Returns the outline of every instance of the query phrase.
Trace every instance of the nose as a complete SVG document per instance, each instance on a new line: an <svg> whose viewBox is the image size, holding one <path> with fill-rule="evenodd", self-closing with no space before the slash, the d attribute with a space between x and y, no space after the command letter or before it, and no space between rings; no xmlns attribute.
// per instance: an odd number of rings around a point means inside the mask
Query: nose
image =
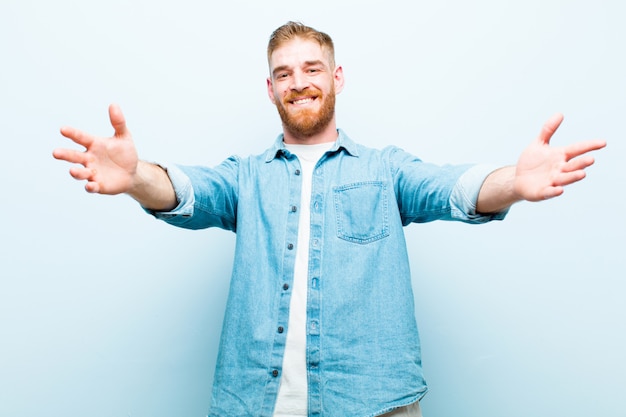
<svg viewBox="0 0 626 417"><path fill-rule="evenodd" d="M297 91L301 91L305 89L309 86L309 82L308 79L304 73L300 71L295 71L293 74L292 78L292 82L291 89Z"/></svg>

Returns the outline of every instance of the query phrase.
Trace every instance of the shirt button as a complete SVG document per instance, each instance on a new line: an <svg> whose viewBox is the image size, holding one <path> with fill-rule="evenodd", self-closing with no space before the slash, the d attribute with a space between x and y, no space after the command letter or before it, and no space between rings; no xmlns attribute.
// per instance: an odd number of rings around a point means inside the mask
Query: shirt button
<svg viewBox="0 0 626 417"><path fill-rule="evenodd" d="M277 332L282 334L284 331L284 330L283 326L279 326L277 330L279 331Z"/></svg>
<svg viewBox="0 0 626 417"><path fill-rule="evenodd" d="M284 289L282 290L286 290L285 291L289 289L289 284L285 283L282 288Z"/></svg>
<svg viewBox="0 0 626 417"><path fill-rule="evenodd" d="M291 210L292 212L296 212L297 210L297 206L293 205L292 207L291 205Z"/></svg>
<svg viewBox="0 0 626 417"><path fill-rule="evenodd" d="M298 169L295 170L295 175L300 175L301 173L302 172Z"/></svg>
<svg viewBox="0 0 626 417"><path fill-rule="evenodd" d="M272 374L273 377L277 377L279 373L278 370L274 370L273 369Z"/></svg>
<svg viewBox="0 0 626 417"><path fill-rule="evenodd" d="M294 245L290 243L287 245L287 247L290 251L291 250L294 248Z"/></svg>

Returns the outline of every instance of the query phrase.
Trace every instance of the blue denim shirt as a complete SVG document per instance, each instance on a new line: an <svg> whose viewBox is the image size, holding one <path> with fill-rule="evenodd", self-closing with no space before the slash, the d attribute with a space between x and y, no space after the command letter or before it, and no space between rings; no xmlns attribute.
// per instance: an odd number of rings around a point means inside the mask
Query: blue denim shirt
<svg viewBox="0 0 626 417"><path fill-rule="evenodd" d="M503 218L505 213L485 217L475 212L475 202L481 184L491 170L481 166L437 166L425 163L396 147L375 150L354 143L340 129L337 141L315 166L312 184L307 314L307 363L309 416L375 416L414 402L426 394L427 386L423 377L408 257L403 231L405 224L443 219L477 223ZM281 376L297 241L301 184L300 165L297 158L284 148L282 134L265 154L245 158L231 157L215 168L172 166L167 168L180 204L173 212L153 214L171 224L190 229L217 227L237 232L235 258L214 380L209 416L272 416Z"/></svg>

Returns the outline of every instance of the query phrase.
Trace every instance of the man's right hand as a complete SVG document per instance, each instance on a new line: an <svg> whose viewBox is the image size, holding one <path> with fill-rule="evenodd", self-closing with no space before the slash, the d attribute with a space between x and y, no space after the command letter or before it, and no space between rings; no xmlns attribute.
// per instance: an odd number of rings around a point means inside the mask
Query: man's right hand
<svg viewBox="0 0 626 417"><path fill-rule="evenodd" d="M106 194L117 194L129 192L133 186L134 178L137 170L138 156L130 132L127 128L124 116L118 105L110 105L109 110L110 121L115 131L113 137L109 138L98 137L71 127L61 127L61 134L76 143L85 147L84 151L59 148L54 150L53 154L55 158L83 166L73 166L70 170L70 175L77 180L87 180L85 187L87 192Z"/></svg>
<svg viewBox="0 0 626 417"><path fill-rule="evenodd" d="M71 127L61 127L61 134L86 149L83 151L61 148L53 150L53 156L57 159L80 165L70 168L70 175L77 180L87 180L85 187L87 192L105 194L115 194L126 193L137 200L143 207L163 211L173 209L177 203L173 187L166 172L159 166L140 161L130 133L126 126L125 118L119 106L112 104L109 108L109 117L114 130L114 135L109 138L95 136Z"/></svg>

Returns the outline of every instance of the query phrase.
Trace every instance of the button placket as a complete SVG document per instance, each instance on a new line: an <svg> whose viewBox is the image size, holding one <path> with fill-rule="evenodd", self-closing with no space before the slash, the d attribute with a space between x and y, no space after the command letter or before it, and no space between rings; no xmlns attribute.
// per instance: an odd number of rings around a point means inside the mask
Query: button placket
<svg viewBox="0 0 626 417"><path fill-rule="evenodd" d="M274 332L272 352L270 360L267 365L267 371L271 382L266 385L263 407L259 415L269 415L274 406L280 383L286 338L288 331L289 307L292 294L292 283L294 276L294 271L299 218L298 214L301 196L302 178L297 159L283 158L291 175L288 186L288 194L280 203L287 214L295 214L286 216L284 242L282 257L283 262L275 289L278 300L277 315L273 326Z"/></svg>
<svg viewBox="0 0 626 417"><path fill-rule="evenodd" d="M309 380L309 416L321 416L321 406L322 368L320 361L321 329L323 325L321 321L321 308L322 300L320 291L321 281L321 254L323 243L324 203L324 183L323 179L324 169L322 168L325 158L323 158L315 169L312 181L310 232L309 242L310 246L307 312L307 365Z"/></svg>

